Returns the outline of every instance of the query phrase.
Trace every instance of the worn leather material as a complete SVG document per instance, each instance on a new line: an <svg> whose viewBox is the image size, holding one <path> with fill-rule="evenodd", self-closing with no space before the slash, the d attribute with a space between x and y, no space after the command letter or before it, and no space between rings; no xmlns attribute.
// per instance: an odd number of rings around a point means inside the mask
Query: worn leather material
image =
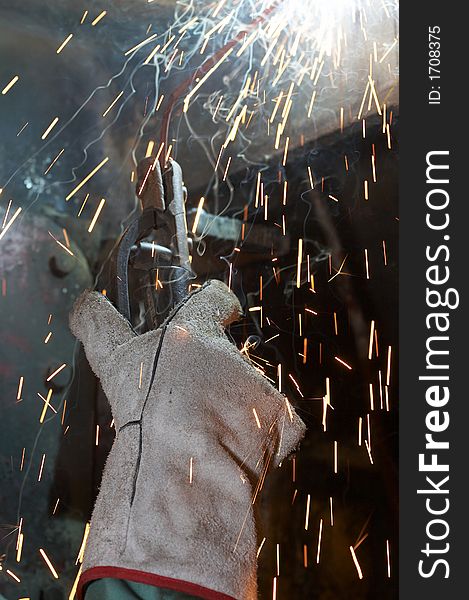
<svg viewBox="0 0 469 600"><path fill-rule="evenodd" d="M82 573L94 567L103 566L127 568L193 583L241 600L251 600L257 597L256 570L257 541L252 505L260 483L269 469L277 466L298 444L304 434L305 426L288 402L227 338L224 328L239 317L241 310L236 296L221 281L211 281L187 297L159 329L138 335L105 297L96 292L86 292L78 299L70 317L70 326L76 337L82 341L91 367L100 380L111 406L116 428L116 437L104 470L100 491L94 508ZM255 408L261 427L256 423Z"/></svg>

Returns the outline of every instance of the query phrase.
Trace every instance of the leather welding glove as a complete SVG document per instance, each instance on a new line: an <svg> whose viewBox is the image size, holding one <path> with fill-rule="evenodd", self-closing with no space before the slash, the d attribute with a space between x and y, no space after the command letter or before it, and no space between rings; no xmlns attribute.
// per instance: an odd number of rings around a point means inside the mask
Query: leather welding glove
<svg viewBox="0 0 469 600"><path fill-rule="evenodd" d="M139 336L104 296L96 292L86 292L77 300L70 317L71 330L83 344L91 367L100 380L111 406L116 430L116 437L104 470L100 491L94 508L79 587L81 593L86 583L104 577L120 578L175 590L203 598L221 600L254 600L257 596L256 573L257 542L252 505L269 468L277 466L298 444L304 434L305 426L289 403L227 338L224 328L238 318L241 311L237 298L222 282L214 280L191 293L158 329Z"/></svg>

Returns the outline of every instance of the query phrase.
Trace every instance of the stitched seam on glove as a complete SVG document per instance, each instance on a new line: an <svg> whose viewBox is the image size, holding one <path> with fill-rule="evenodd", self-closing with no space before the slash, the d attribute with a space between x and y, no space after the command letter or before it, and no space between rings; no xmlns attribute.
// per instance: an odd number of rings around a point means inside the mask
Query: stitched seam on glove
<svg viewBox="0 0 469 600"><path fill-rule="evenodd" d="M161 352L164 339L168 326L178 313L193 296L209 285L209 282L207 282L192 294L186 297L171 313L163 324L159 343L153 361L152 371L148 389L141 411L139 419L125 424L119 429L119 433L126 425L139 424L139 445L133 481L131 498L127 522L125 542L123 547L122 554L126 551L128 535L132 507L135 499L138 478L139 474L143 449L143 416L153 385L156 374L159 359Z"/></svg>

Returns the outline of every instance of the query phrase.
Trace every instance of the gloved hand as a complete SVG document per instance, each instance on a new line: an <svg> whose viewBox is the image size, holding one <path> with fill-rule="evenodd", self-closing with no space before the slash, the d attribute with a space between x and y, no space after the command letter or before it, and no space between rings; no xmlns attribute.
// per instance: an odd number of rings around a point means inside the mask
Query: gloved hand
<svg viewBox="0 0 469 600"><path fill-rule="evenodd" d="M252 507L253 499L268 469L277 466L298 444L306 428L287 401L226 337L223 328L238 318L241 310L236 296L221 281L211 281L189 295L159 329L138 335L105 297L97 292L86 292L78 299L70 316L71 331L83 342L87 357L110 402L115 423L116 437L104 470L100 491L94 508L79 589L92 580L104 577L122 578L177 590L208 599L252 600L257 596L256 573L256 534Z"/></svg>

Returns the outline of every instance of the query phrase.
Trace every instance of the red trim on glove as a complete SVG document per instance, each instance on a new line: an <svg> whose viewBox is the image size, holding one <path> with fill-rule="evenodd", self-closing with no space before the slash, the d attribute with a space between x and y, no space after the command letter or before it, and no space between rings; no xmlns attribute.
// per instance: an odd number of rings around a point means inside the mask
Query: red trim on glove
<svg viewBox="0 0 469 600"><path fill-rule="evenodd" d="M226 594L209 589L193 583L132 569L108 566L90 568L81 575L78 585L77 594L79 600L83 600L85 586L92 581L99 579L106 578L123 579L131 581L182 592L202 598L205 600L236 600L235 598Z"/></svg>

